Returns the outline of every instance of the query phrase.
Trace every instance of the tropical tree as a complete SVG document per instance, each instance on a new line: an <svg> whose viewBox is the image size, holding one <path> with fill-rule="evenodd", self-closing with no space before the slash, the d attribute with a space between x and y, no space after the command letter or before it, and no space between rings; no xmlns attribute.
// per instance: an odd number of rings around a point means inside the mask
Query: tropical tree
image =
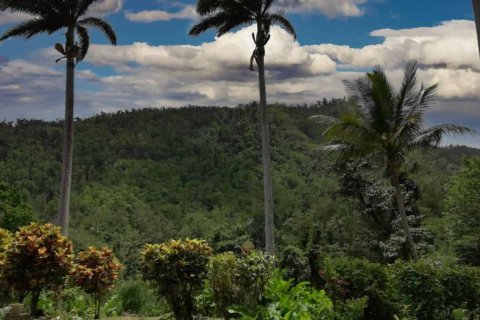
<svg viewBox="0 0 480 320"><path fill-rule="evenodd" d="M116 44L116 36L111 26L103 20L97 17L85 17L92 4L103 1L104 0L0 0L0 9L29 14L32 18L7 31L0 37L0 41L13 37L20 37L28 39L38 34L43 33L51 34L62 29L66 29L65 36L65 44L56 43L55 48L62 56L58 61L66 58L66 91L63 157L60 190L60 199L58 221L64 235L68 235L70 197L72 173L73 149L73 126L74 104L74 78L75 66L84 59L88 52L90 41L88 28L95 28L103 32L110 42L114 45Z"/></svg>
<svg viewBox="0 0 480 320"><path fill-rule="evenodd" d="M373 156L383 160L386 168L386 174L395 190L395 196L406 239L410 248L412 257L417 260L418 254L413 240L405 211L405 204L400 177L407 153L414 149L419 148L425 151L432 147L437 146L445 134L464 134L473 131L467 128L451 124L438 125L424 129L425 110L435 101L437 85L426 87L422 84L419 89L417 85L417 63L413 62L406 65L403 82L399 92L395 92L384 71L381 67L377 67L365 77L346 82L346 87L351 99L358 105L358 111L353 113L345 114L325 132L326 137L338 143L333 147L347 158L361 158L367 156Z"/></svg>
<svg viewBox="0 0 480 320"><path fill-rule="evenodd" d="M256 47L250 59L250 70L254 71L253 66L255 60L258 67L260 102L259 106L261 126L264 193L265 233L265 251L271 254L275 253L274 224L272 182L270 152L270 142L268 124L265 73L265 66L264 62L265 54L265 47L270 39L270 26L277 25L284 29L296 39L296 34L292 25L284 16L282 12L271 13L272 0L199 0L196 9L198 13L202 18L190 31L190 35L198 35L207 30L212 28L217 30L217 36L219 37L241 26L257 24L257 34L253 33L252 37Z"/></svg>

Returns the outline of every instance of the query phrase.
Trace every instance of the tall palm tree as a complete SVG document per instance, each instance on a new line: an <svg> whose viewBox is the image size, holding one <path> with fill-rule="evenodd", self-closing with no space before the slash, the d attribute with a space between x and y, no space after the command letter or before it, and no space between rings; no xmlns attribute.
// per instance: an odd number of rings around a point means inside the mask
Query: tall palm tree
<svg viewBox="0 0 480 320"><path fill-rule="evenodd" d="M296 34L292 25L284 16L282 12L271 13L271 7L274 0L199 0L196 9L202 20L191 29L190 35L198 35L207 30L212 28L217 30L217 36L219 37L241 26L257 24L257 34L253 33L252 37L256 47L250 59L250 70L254 71L253 66L255 60L258 67L260 101L259 105L261 126L264 193L265 237L265 251L271 254L275 254L274 224L272 182L270 152L270 141L268 125L265 73L265 66L264 62L265 54L265 47L270 39L270 26L277 25L284 29L296 39Z"/></svg>
<svg viewBox="0 0 480 320"><path fill-rule="evenodd" d="M7 31L0 37L0 41L13 37L22 37L28 39L40 33L52 34L57 31L65 29L65 44L55 43L55 48L62 56L59 60L66 59L66 86L65 119L63 157L60 190L60 199L58 221L64 234L68 236L70 198L71 188L73 152L73 126L74 104L74 78L75 66L85 58L89 48L90 40L87 28L96 28L103 32L110 42L114 45L116 44L116 35L110 25L102 19L95 17L84 17L91 5L102 0L0 0L0 9L29 14L32 18Z"/></svg>
<svg viewBox="0 0 480 320"><path fill-rule="evenodd" d="M425 151L429 148L437 146L445 134L465 134L473 131L467 128L451 124L439 125L424 129L425 110L435 101L437 85L417 88L417 63L413 62L406 66L402 85L398 93L394 89L381 67L377 67L365 77L351 82L346 82L347 91L352 99L358 106L358 112L344 115L338 122L330 126L325 133L326 137L338 143L335 147L345 158L361 158L367 156L377 157L383 161L391 184L395 189L395 196L405 235L413 258L418 261L418 253L412 238L405 210L403 191L399 179L408 152L418 148Z"/></svg>
<svg viewBox="0 0 480 320"><path fill-rule="evenodd" d="M480 51L480 0L472 0L473 4L474 13L476 25L477 32L477 36L479 48L479 53Z"/></svg>

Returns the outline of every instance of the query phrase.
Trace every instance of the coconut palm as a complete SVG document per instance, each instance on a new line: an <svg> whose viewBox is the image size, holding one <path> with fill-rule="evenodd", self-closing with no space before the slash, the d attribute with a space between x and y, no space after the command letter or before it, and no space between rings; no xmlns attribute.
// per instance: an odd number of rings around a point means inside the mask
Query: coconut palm
<svg viewBox="0 0 480 320"><path fill-rule="evenodd" d="M256 24L258 32L251 34L256 47L250 59L250 68L253 72L253 65L255 61L258 67L260 100L259 104L262 140L262 150L264 193L265 233L265 251L271 254L275 254L274 224L272 184L270 152L270 142L268 125L264 57L265 59L265 47L270 39L270 26L277 25L283 28L296 39L296 34L292 25L284 16L282 12L271 13L271 7L274 0L199 0L196 9L198 13L202 18L200 22L191 28L190 35L198 35L207 30L212 28L217 30L217 36L219 37L241 26Z"/></svg>
<svg viewBox="0 0 480 320"><path fill-rule="evenodd" d="M474 15L476 23L477 35L478 42L479 48L480 50L480 0L472 0L473 3Z"/></svg>
<svg viewBox="0 0 480 320"><path fill-rule="evenodd" d="M345 158L361 158L367 156L374 156L384 161L387 176L395 190L395 196L405 235L413 258L418 260L418 253L412 238L405 210L403 191L399 180L407 153L412 150L418 148L425 151L432 147L437 146L445 134L465 134L473 131L467 128L451 124L439 125L424 129L425 110L435 101L437 85L417 88L417 62L406 65L403 82L399 92L395 91L381 67L377 67L365 77L346 83L347 90L351 98L358 106L358 112L344 115L339 121L330 126L325 133L326 137L337 142L333 149L340 151Z"/></svg>
<svg viewBox="0 0 480 320"><path fill-rule="evenodd" d="M73 148L74 85L74 73L76 64L83 60L88 52L90 41L88 28L95 28L103 32L110 42L114 45L116 44L116 34L108 23L97 17L84 17L91 5L102 0L0 0L0 9L29 14L33 17L7 31L0 37L0 41L13 37L20 37L28 39L40 33L52 34L57 31L65 29L65 44L55 43L55 48L62 56L58 61L66 58L66 86L65 119L63 155L60 190L60 199L58 221L64 234L68 235L70 196L72 172Z"/></svg>

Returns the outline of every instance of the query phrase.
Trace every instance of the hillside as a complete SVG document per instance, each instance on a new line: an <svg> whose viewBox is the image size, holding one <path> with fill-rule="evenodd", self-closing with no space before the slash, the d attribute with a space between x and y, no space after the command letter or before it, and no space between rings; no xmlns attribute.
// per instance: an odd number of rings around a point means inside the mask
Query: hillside
<svg viewBox="0 0 480 320"><path fill-rule="evenodd" d="M180 237L204 237L216 248L227 248L248 240L262 247L263 203L260 140L256 107L251 105L234 108L200 107L161 110L153 109L105 114L76 121L71 236L78 246L109 244L131 270L135 270L137 249L142 244ZM322 114L336 115L350 106L343 99L310 106L285 107L272 106L270 114L277 236L280 248L293 245L305 250L314 243L325 250L342 251L361 256L368 256L363 245L366 237L359 213L362 209L357 199L341 192L342 171L335 162L335 155L323 151L322 126L310 119L311 115ZM37 218L42 221L54 221L56 212L61 155L62 123L20 119L16 124L2 123L0 127L0 180L25 192ZM480 155L480 150L463 147L437 149L425 157L420 154L411 154L411 178L418 184L420 192L418 206L428 224L436 226L441 214L444 184L457 171L463 156ZM359 170L375 179L382 179L382 168L370 165Z"/></svg>

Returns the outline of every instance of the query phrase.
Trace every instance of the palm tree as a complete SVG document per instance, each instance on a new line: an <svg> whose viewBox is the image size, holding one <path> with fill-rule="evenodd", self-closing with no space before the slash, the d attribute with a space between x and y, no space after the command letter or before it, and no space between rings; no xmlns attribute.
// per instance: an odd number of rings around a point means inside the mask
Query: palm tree
<svg viewBox="0 0 480 320"><path fill-rule="evenodd" d="M66 58L66 86L65 119L63 157L60 190L60 200L58 218L63 234L68 235L70 197L72 173L73 147L74 86L74 76L75 66L85 58L89 48L90 40L87 28L96 28L103 32L110 42L114 45L116 44L116 37L115 33L109 24L98 17L84 17L91 5L102 0L0 0L0 9L29 14L32 18L7 31L0 37L0 41L13 37L22 37L28 39L38 34L43 33L51 34L62 29L66 29L65 36L65 46L59 43L55 44L55 49L63 56L56 62Z"/></svg>
<svg viewBox="0 0 480 320"><path fill-rule="evenodd" d="M265 251L270 254L275 254L274 224L272 182L270 152L270 141L268 125L265 74L264 57L265 59L265 47L270 39L270 26L277 25L283 28L296 39L296 34L292 25L284 16L282 12L270 13L273 0L199 0L196 9L202 20L191 29L190 35L197 35L209 29L213 28L217 30L217 36L219 37L241 26L256 24L257 28L256 36L253 32L252 37L256 47L250 59L250 70L253 70L253 63L256 62L258 67L260 100L259 108L261 125L262 143L263 177L264 187L265 240Z"/></svg>
<svg viewBox="0 0 480 320"><path fill-rule="evenodd" d="M474 13L476 24L477 34L477 36L479 48L480 51L480 0L472 0L473 4Z"/></svg>
<svg viewBox="0 0 480 320"><path fill-rule="evenodd" d="M345 158L361 158L367 156L373 156L383 160L391 184L395 189L395 196L405 235L413 258L418 261L418 254L411 235L406 214L402 187L399 180L407 153L415 148L425 150L438 145L445 134L465 134L473 131L467 128L450 124L439 125L424 129L424 122L425 110L435 101L437 85L417 88L417 62L406 65L403 82L399 92L396 93L381 67L377 67L365 77L346 83L347 90L351 98L358 105L358 112L343 115L341 119L329 127L325 133L328 139L338 142L332 149L340 151Z"/></svg>

